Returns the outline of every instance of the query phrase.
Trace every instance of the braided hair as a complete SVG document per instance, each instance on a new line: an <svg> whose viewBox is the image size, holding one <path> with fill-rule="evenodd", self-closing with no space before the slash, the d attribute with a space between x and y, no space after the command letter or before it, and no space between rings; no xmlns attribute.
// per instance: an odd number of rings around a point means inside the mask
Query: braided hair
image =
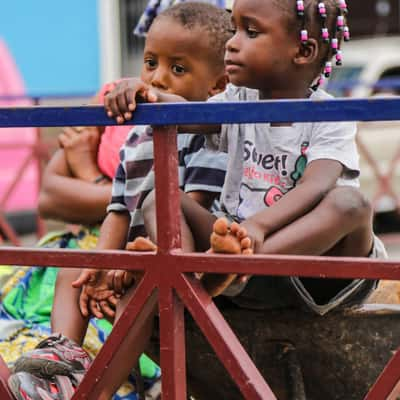
<svg viewBox="0 0 400 400"><path fill-rule="evenodd" d="M320 59L320 68L318 72L318 76L314 81L311 87L315 91L323 83L325 78L329 78L332 72L332 59L334 58L337 66L342 66L342 54L341 47L342 41L350 41L350 32L347 23L348 8L345 0L295 0L297 17L300 24L300 40L303 45L307 44L310 36L310 32L317 37L323 50Z"/></svg>

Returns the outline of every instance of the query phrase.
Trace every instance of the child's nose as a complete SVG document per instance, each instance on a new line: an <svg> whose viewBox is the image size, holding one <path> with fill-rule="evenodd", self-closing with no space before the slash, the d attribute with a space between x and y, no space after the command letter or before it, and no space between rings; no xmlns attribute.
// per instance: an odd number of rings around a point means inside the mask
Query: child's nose
<svg viewBox="0 0 400 400"><path fill-rule="evenodd" d="M151 85L156 88L159 89L163 90L167 90L168 86L167 83L166 74L162 73L164 72L159 70L159 69L154 72L154 73L151 80Z"/></svg>
<svg viewBox="0 0 400 400"><path fill-rule="evenodd" d="M239 46L237 36L236 34L228 40L225 46L225 48L227 51L234 52L238 52L239 50Z"/></svg>

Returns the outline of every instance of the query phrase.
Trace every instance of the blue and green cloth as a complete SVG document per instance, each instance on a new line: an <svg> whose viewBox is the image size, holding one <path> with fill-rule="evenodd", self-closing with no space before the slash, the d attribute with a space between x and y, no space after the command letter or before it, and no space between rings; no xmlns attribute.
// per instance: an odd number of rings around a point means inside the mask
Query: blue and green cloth
<svg viewBox="0 0 400 400"><path fill-rule="evenodd" d="M0 307L0 353L3 358L10 366L24 353L33 349L42 340L50 335L50 319L54 296L54 291L58 268L52 267L0 267L0 280L6 281L2 287L1 292L2 303ZM99 232L97 228L83 228L76 233L68 232L58 232L52 233L43 238L37 245L43 248L56 248L89 250L95 248L98 238ZM112 325L106 321L93 318L90 322L84 344L85 349L94 358L101 348L112 329ZM159 366L143 353L139 361L140 371L145 383L148 398L153 398L152 393L159 391L161 372ZM120 389L114 396L114 400L134 400L138 399L135 389L135 381L133 375Z"/></svg>

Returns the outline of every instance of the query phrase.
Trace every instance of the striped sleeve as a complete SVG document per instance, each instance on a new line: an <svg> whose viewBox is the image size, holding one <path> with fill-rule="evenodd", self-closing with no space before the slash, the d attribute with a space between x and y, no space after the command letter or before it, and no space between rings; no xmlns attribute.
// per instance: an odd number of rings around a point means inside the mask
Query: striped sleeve
<svg viewBox="0 0 400 400"><path fill-rule="evenodd" d="M125 201L126 172L124 167L125 157L125 145L121 148L120 155L120 163L117 169L115 176L113 180L112 189L112 196L111 201L107 208L107 212L115 211L116 212L129 211Z"/></svg>
<svg viewBox="0 0 400 400"><path fill-rule="evenodd" d="M220 193L224 182L227 162L227 154L209 150L205 148L205 138L201 135L179 135L178 140L180 175L180 184L185 192L200 191L204 191Z"/></svg>

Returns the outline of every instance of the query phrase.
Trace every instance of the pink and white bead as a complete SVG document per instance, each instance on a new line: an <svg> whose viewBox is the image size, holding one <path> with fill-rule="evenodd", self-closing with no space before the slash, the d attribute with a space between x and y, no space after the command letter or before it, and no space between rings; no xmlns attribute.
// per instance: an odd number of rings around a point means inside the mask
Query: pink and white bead
<svg viewBox="0 0 400 400"><path fill-rule="evenodd" d="M304 6L304 1L302 0L297 0L297 12L299 16L303 16L304 14L305 7Z"/></svg>
<svg viewBox="0 0 400 400"><path fill-rule="evenodd" d="M343 30L343 38L345 42L350 41L350 31L348 27L349 26L345 26Z"/></svg>
<svg viewBox="0 0 400 400"><path fill-rule="evenodd" d="M337 18L337 26L338 30L342 30L343 29L345 24L344 17L345 16L339 15Z"/></svg>
<svg viewBox="0 0 400 400"><path fill-rule="evenodd" d="M342 64L342 51L338 50L336 54L336 64L337 66L341 66Z"/></svg>
<svg viewBox="0 0 400 400"><path fill-rule="evenodd" d="M326 62L324 70L324 74L326 78L329 78L332 72L332 63L330 62Z"/></svg>
<svg viewBox="0 0 400 400"><path fill-rule="evenodd" d="M319 12L321 17L323 18L327 18L327 12L325 4L322 2L321 1L318 5Z"/></svg>
<svg viewBox="0 0 400 400"><path fill-rule="evenodd" d="M339 0L339 6L340 10L341 10L345 13L349 12L348 11L347 5L345 0Z"/></svg>
<svg viewBox="0 0 400 400"><path fill-rule="evenodd" d="M322 38L325 43L329 43L329 41L330 37L328 28L324 27L323 29L322 27Z"/></svg>
<svg viewBox="0 0 400 400"><path fill-rule="evenodd" d="M339 43L337 38L332 38L331 42L331 46L335 54L336 54L337 50L338 52Z"/></svg>
<svg viewBox="0 0 400 400"><path fill-rule="evenodd" d="M308 31L304 29L302 30L301 31L300 35L301 41L304 45L305 44L308 42Z"/></svg>

